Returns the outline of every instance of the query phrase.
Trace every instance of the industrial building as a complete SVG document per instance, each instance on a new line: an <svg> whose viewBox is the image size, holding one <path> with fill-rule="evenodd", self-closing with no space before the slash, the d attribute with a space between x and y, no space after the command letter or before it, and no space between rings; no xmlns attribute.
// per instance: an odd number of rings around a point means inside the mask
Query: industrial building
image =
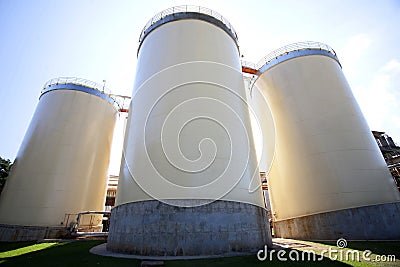
<svg viewBox="0 0 400 267"><path fill-rule="evenodd" d="M118 184L119 176L111 175L109 175L108 180L106 195L105 207L105 211L111 211L112 207L116 206L115 205L115 201Z"/></svg>
<svg viewBox="0 0 400 267"><path fill-rule="evenodd" d="M269 54L257 63L241 62L237 33L227 19L214 11L203 7L179 6L159 12L145 25L139 38L137 67L126 127L119 179L113 178L106 197L107 171L116 113L128 111L117 104L116 98L102 87L84 80L58 79L46 83L30 126L19 151L14 169L0 199L0 240L29 240L57 235L58 231L66 231L64 215L104 210L104 204L112 207L106 250L116 253L156 257L181 256L190 257L234 255L238 253L252 253L272 243L269 220L273 221L275 236L311 240L335 240L339 238L371 240L400 239L400 195L373 136L345 78L336 52L328 45L317 42L301 42L285 46ZM387 137L383 144L382 133L378 133L382 147L396 149ZM91 229L101 229L101 214L97 214L99 221L89 223ZM256 135L261 135L261 145L255 143ZM88 223L83 220L79 223L83 227Z"/></svg>
<svg viewBox="0 0 400 267"><path fill-rule="evenodd" d="M376 131L372 131L373 134L383 156L389 169L396 184L398 189L400 190L400 147L393 141L392 137L388 136L385 132Z"/></svg>

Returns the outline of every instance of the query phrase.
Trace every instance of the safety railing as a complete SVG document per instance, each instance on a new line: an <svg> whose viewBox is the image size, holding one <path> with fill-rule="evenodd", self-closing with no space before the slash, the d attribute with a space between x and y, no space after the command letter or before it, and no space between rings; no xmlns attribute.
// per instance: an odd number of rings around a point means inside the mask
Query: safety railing
<svg viewBox="0 0 400 267"><path fill-rule="evenodd" d="M105 95L109 102L113 104L119 109L120 109L121 104L121 100L117 98L113 95L111 94L111 90L105 86L105 82L103 85L86 79L74 77L57 77L59 78L54 78L48 81L44 84L42 89L41 94L45 93L47 91L52 90L52 85L69 84L77 85L82 86L99 91L100 92Z"/></svg>
<svg viewBox="0 0 400 267"><path fill-rule="evenodd" d="M330 53L335 57L337 58L336 52L329 46L323 43L311 41L306 41L302 42L299 42L287 45L276 50L267 55L263 58L257 63L257 69L259 69L273 60L281 56L289 53L294 51L307 50L323 50Z"/></svg>
<svg viewBox="0 0 400 267"><path fill-rule="evenodd" d="M300 52L307 50L319 50L324 51L328 53L340 64L335 51L329 46L323 43L311 41L302 41L304 42L299 42L287 45L275 50L264 57L256 64L250 62L242 61L242 67L249 66L254 66L257 71L251 80L249 87L251 93L253 86L260 75L260 72L264 71L278 62L280 57L296 51ZM308 54L307 52L303 54Z"/></svg>
<svg viewBox="0 0 400 267"><path fill-rule="evenodd" d="M130 102L131 97L128 96L112 94L112 91L103 84L100 84L86 79L74 77L57 77L59 78L54 78L46 82L43 86L41 93L42 94L52 89L52 85L67 84L72 84L86 87L92 89L96 90L107 96L106 98L108 99L110 103L114 104L118 110L118 111L123 112L127 112Z"/></svg>
<svg viewBox="0 0 400 267"><path fill-rule="evenodd" d="M54 78L45 83L43 87L43 91L42 92L52 85L59 84L72 84L79 85L91 88L102 92L108 95L111 94L111 90L107 88L104 84L102 85L92 81L86 79L74 77L57 77L59 78Z"/></svg>
<svg viewBox="0 0 400 267"><path fill-rule="evenodd" d="M233 27L226 18L217 12L210 9L198 6L186 5L178 6L169 8L160 12L151 18L144 27L140 35L139 40L139 44L142 42L147 33L147 30L153 25L167 16L178 13L195 13L204 14L212 17L218 20L224 24L233 34L237 41L237 36L236 32Z"/></svg>
<svg viewBox="0 0 400 267"><path fill-rule="evenodd" d="M241 60L241 63L242 67L250 69L258 70L257 66L258 65L254 63L249 61Z"/></svg>

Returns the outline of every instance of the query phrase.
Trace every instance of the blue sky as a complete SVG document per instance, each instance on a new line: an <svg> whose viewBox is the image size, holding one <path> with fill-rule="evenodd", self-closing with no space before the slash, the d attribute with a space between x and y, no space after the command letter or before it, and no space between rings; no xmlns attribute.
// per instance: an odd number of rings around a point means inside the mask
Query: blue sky
<svg viewBox="0 0 400 267"><path fill-rule="evenodd" d="M186 4L208 7L220 13L230 21L238 33L241 52L247 60L256 62L273 50L290 43L307 40L319 41L330 45L335 49L342 64L343 70L372 130L385 131L394 138L395 142L400 143L400 107L398 103L400 96L400 0L299 1L295 0L267 1L194 1L154 0L142 1L70 0L66 1L52 0L25 1L21 0L0 0L0 113L0 156L7 158L14 159L37 104L42 86L49 79L62 76L72 76L84 78L101 83L105 78L108 87L118 94L131 95L136 65L136 54L140 32L148 20L158 12L169 7Z"/></svg>

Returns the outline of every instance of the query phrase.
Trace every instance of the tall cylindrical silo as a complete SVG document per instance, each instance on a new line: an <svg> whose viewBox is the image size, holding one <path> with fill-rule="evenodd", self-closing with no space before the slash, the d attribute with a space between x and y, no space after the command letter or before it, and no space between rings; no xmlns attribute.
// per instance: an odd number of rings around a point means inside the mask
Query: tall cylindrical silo
<svg viewBox="0 0 400 267"><path fill-rule="evenodd" d="M227 20L214 11L200 7L182 6L168 9L156 15L145 27L141 35L134 89L128 121L115 208L112 211L107 249L117 252L156 256L185 256L212 255L256 250L271 242L266 212L263 201L240 62L236 34Z"/></svg>
<svg viewBox="0 0 400 267"><path fill-rule="evenodd" d="M251 115L251 122L252 130L255 142L255 146L260 174L262 184L265 206L271 219L271 208L267 181L266 177L270 171L273 159L275 147L275 130L272 114L269 106L267 100L258 87L252 83L257 76L250 76L248 75L244 77L247 98ZM254 63L254 70L256 67Z"/></svg>
<svg viewBox="0 0 400 267"><path fill-rule="evenodd" d="M273 158L275 147L275 130L273 117L267 100L264 95L256 85L253 84L254 80L257 76L244 78L248 103L251 115L252 129L255 141L259 166L259 171L262 172L268 173L270 170Z"/></svg>
<svg viewBox="0 0 400 267"><path fill-rule="evenodd" d="M76 219L77 213L89 211L104 211L107 175L111 144L117 112L113 99L101 91L100 87L89 81L75 78L59 78L49 81L44 87L37 107L16 158L15 163L0 198L0 234L2 240L31 240L54 237L64 234L70 223ZM93 230L97 231L101 230L102 215L92 216L89 223L83 217L80 227L89 227Z"/></svg>
<svg viewBox="0 0 400 267"><path fill-rule="evenodd" d="M400 218L398 211L400 197L376 143L346 80L334 51L329 47L320 43L306 42L291 45L281 48L265 58L259 71L260 75L255 84L266 98L273 114L275 126L276 147L271 170L268 175L269 189L275 224L275 235L282 237L308 239L337 239L341 237L352 239L400 239L400 233L398 225Z"/></svg>

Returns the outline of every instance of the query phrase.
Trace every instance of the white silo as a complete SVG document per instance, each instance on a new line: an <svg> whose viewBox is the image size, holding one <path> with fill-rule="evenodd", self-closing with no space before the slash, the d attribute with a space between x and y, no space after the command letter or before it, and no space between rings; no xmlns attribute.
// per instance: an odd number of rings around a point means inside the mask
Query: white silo
<svg viewBox="0 0 400 267"><path fill-rule="evenodd" d="M246 95L251 115L251 123L256 147L256 151L258 159L260 173L262 172L269 173L272 162L275 148L275 136L273 116L266 98L260 90L254 83L257 76L253 75L254 76L244 76L244 79L246 91Z"/></svg>
<svg viewBox="0 0 400 267"><path fill-rule="evenodd" d="M49 81L44 87L37 107L16 158L15 163L0 198L0 238L7 241L16 240L31 240L56 237L64 235L71 221L76 220L77 213L89 211L103 211L105 199L107 174L111 144L117 112L114 101L111 97L102 91L102 86L86 80L74 78L58 78ZM93 231L101 231L102 215L91 216L91 222L82 220L80 226L84 228L90 226Z"/></svg>
<svg viewBox="0 0 400 267"><path fill-rule="evenodd" d="M182 6L168 9L156 15L145 27L140 37L136 78L128 121L115 208L112 211L107 247L111 251L143 255L179 256L210 255L258 250L271 242L267 217L263 201L250 123L235 31L226 19L214 11L200 7Z"/></svg>
<svg viewBox="0 0 400 267"><path fill-rule="evenodd" d="M258 163L264 198L265 207L268 212L269 218L272 218L271 213L271 208L268 189L267 177L271 167L273 159L275 147L275 130L272 114L267 101L258 87L253 84L257 76L255 75L244 75L247 100L248 101L251 115L251 123ZM252 64L251 70L256 70L256 64ZM246 64L250 64L249 62L245 62Z"/></svg>
<svg viewBox="0 0 400 267"><path fill-rule="evenodd" d="M276 147L271 170L268 176L269 187L276 235L282 237L308 239L337 239L341 237L352 239L400 239L400 231L398 225L400 218L398 211L400 197L376 143L346 80L335 52L329 46L319 43L305 42L290 45L277 50L266 57L260 64L259 77L255 83L270 105L275 124Z"/></svg>

